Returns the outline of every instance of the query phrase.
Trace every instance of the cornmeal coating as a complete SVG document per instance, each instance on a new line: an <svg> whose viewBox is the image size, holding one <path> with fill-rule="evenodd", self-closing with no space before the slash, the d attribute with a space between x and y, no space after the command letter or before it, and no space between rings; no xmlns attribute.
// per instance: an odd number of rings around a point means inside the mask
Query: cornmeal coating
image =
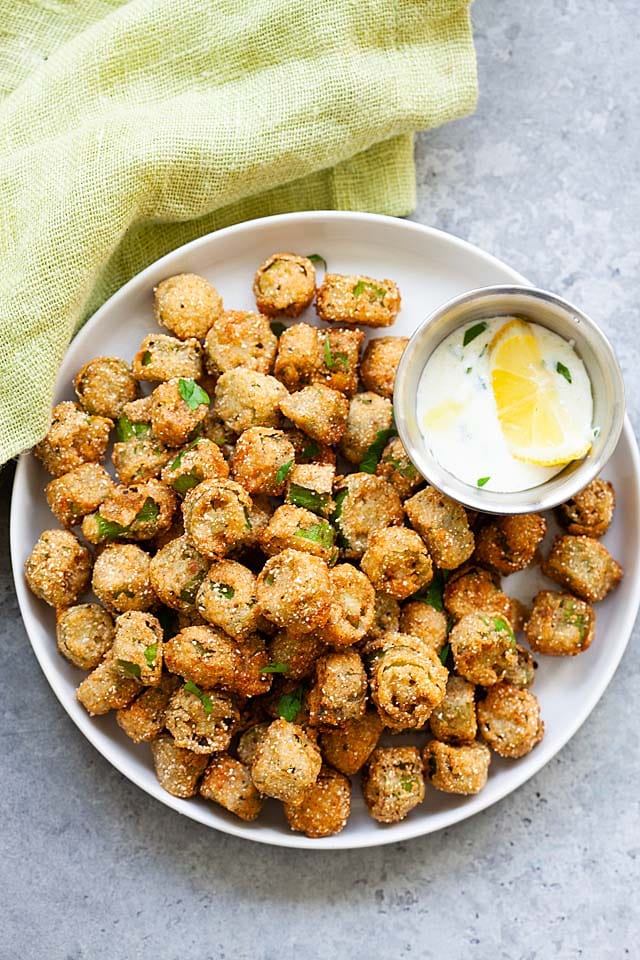
<svg viewBox="0 0 640 960"><path fill-rule="evenodd" d="M186 799L196 795L198 788L198 783L209 762L210 758L208 754L199 754L178 746L172 737L167 735L156 739L150 744L157 778L162 787L173 796Z"/></svg>
<svg viewBox="0 0 640 960"><path fill-rule="evenodd" d="M516 644L516 654L517 658L516 662L508 666L504 676L504 681L514 686L523 688L527 688L534 684L536 664L530 651L520 644Z"/></svg>
<svg viewBox="0 0 640 960"><path fill-rule="evenodd" d="M161 334L151 334L142 341L139 351L135 356L132 364L134 376L141 381L167 381L177 378L188 378L200 381L203 371L203 350L198 340L194 338L183 340ZM125 414L132 416L125 408Z"/></svg>
<svg viewBox="0 0 640 960"><path fill-rule="evenodd" d="M166 710L171 697L181 684L180 679L172 674L164 673L156 686L145 688L131 704L117 710L116 715L116 721L125 734L136 743L150 742L159 738L165 726Z"/></svg>
<svg viewBox="0 0 640 960"><path fill-rule="evenodd" d="M538 513L502 517L482 527L476 535L475 557L477 561L494 569L505 576L523 569L533 562L538 546L545 536L547 527L546 520Z"/></svg>
<svg viewBox="0 0 640 960"><path fill-rule="evenodd" d="M280 409L283 414L311 438L323 444L333 444L338 442L345 432L349 407L349 402L344 395L319 382L305 387L298 392L284 396L280 402Z"/></svg>
<svg viewBox="0 0 640 960"><path fill-rule="evenodd" d="M566 535L556 537L548 557L541 565L542 572L565 588L587 602L594 603L602 599L617 586L623 575L622 567L612 558L605 546L596 539L591 537Z"/></svg>
<svg viewBox="0 0 640 960"><path fill-rule="evenodd" d="M513 613L513 604L511 599L501 591L497 575L486 568L474 565L469 565L454 571L446 583L443 594L444 605L449 615L455 620L479 610L486 611L493 611L511 621Z"/></svg>
<svg viewBox="0 0 640 960"><path fill-rule="evenodd" d="M258 745L251 769L252 780L260 794L273 797L289 804L299 804L303 802L306 790L316 782L322 765L322 760L319 748L301 726L281 718L273 721Z"/></svg>
<svg viewBox="0 0 640 960"><path fill-rule="evenodd" d="M256 597L256 577L249 568L233 560L226 559L213 562L198 591L196 603L198 610L207 622L221 629L232 638L241 639L256 631L260 623Z"/></svg>
<svg viewBox="0 0 640 960"><path fill-rule="evenodd" d="M126 486L149 479L158 477L162 469L174 456L175 452L168 449L151 435L150 425L145 435L131 437L125 441L116 442L113 447L111 457L119 482Z"/></svg>
<svg viewBox="0 0 640 960"><path fill-rule="evenodd" d="M516 642L511 625L505 618L489 612L465 614L454 626L448 635L456 671L471 683L487 686L494 684L503 679L507 670L517 662Z"/></svg>
<svg viewBox="0 0 640 960"><path fill-rule="evenodd" d="M318 658L315 667L315 679L307 698L310 725L316 727L339 727L348 721L362 717L366 711L367 679L362 661L357 651L346 650L327 654Z"/></svg>
<svg viewBox="0 0 640 960"><path fill-rule="evenodd" d="M229 467L218 444L204 437L198 437L168 462L162 473L162 482L173 489L181 496L185 496L189 490L205 479L228 478L229 474Z"/></svg>
<svg viewBox="0 0 640 960"><path fill-rule="evenodd" d="M350 646L362 640L374 624L375 591L367 576L351 564L341 564L329 570L332 593L332 600L329 618L322 628L322 639L332 646L340 648Z"/></svg>
<svg viewBox="0 0 640 960"><path fill-rule="evenodd" d="M425 644L409 635L390 633L377 640L378 650L371 666L371 697L384 724L394 730L417 729L423 727L433 711L442 701L445 695L448 672L441 662L437 654Z"/></svg>
<svg viewBox="0 0 640 960"><path fill-rule="evenodd" d="M538 653L553 656L574 656L585 651L591 645L595 632L595 613L591 605L571 594L544 590L536 595L530 617L525 627L525 637L531 649Z"/></svg>
<svg viewBox="0 0 640 960"><path fill-rule="evenodd" d="M389 430L392 424L393 416L393 409L390 400L371 392L363 392L355 395L350 401L345 431L340 442L339 448L342 455L352 464L359 465L372 444L377 440L380 432Z"/></svg>
<svg viewBox="0 0 640 960"><path fill-rule="evenodd" d="M294 549L320 557L328 563L337 560L338 552L334 544L335 532L330 523L309 510L284 504L276 509L268 524L261 534L259 540L261 548L269 556L275 556L286 549Z"/></svg>
<svg viewBox="0 0 640 960"><path fill-rule="evenodd" d="M81 405L87 413L115 420L121 415L126 404L135 400L138 394L138 384L127 363L123 360L113 357L97 357L84 364L74 378L74 388Z"/></svg>
<svg viewBox="0 0 640 960"><path fill-rule="evenodd" d="M59 477L78 467L84 463L95 463L101 461L104 457L113 423L111 419L90 414L83 410L79 404L67 401L53 407L51 425L45 437L33 449L34 454L40 460L47 471L55 477Z"/></svg>
<svg viewBox="0 0 640 960"><path fill-rule="evenodd" d="M377 591L389 594L398 600L403 600L417 592L430 583L433 576L433 569L430 556L420 536L412 530L397 526L372 531L368 540L368 545L361 561L361 567Z"/></svg>
<svg viewBox="0 0 640 960"><path fill-rule="evenodd" d="M249 515L252 505L250 496L241 485L231 480L222 478L205 480L187 492L182 507L186 538L207 559L220 559L243 542L252 528Z"/></svg>
<svg viewBox="0 0 640 960"><path fill-rule="evenodd" d="M188 442L197 426L206 418L209 398L206 392L194 397L193 401L188 401L184 398L190 395L190 391L197 387L194 380L182 378L176 378L159 384L152 393L151 418L153 436L168 447L179 447Z"/></svg>
<svg viewBox="0 0 640 960"><path fill-rule="evenodd" d="M214 376L241 367L267 374L271 371L278 346L278 340L271 330L268 319L260 314L246 311L232 310L223 312L214 322L208 332L205 343L205 358L208 372Z"/></svg>
<svg viewBox="0 0 640 960"><path fill-rule="evenodd" d="M345 275L326 273L323 282L316 292L316 312L323 321L342 323L355 323L369 327L384 327L392 325L401 307L400 293L395 283L388 279L380 280L360 275Z"/></svg>
<svg viewBox="0 0 640 960"><path fill-rule="evenodd" d="M611 524L615 507L615 492L612 484L600 478L596 478L572 498L558 508L558 514L561 522L567 529L570 534L579 535L584 535L596 538L603 536Z"/></svg>
<svg viewBox="0 0 640 960"><path fill-rule="evenodd" d="M338 543L343 555L349 559L359 559L367 549L370 535L373 531L401 524L404 516L402 504L396 490L383 479L366 473L353 473L336 480L334 496L336 507L332 519L339 534Z"/></svg>
<svg viewBox="0 0 640 960"><path fill-rule="evenodd" d="M201 754L208 754L227 750L241 715L235 702L230 696L219 691L201 689L196 685L187 683L173 694L168 705L166 715L166 725L177 745Z"/></svg>
<svg viewBox="0 0 640 960"><path fill-rule="evenodd" d="M450 570L455 569L469 559L474 549L474 535L470 528L467 515L463 506L429 485L405 502L404 507L409 522L425 542L434 564L441 569Z"/></svg>
<svg viewBox="0 0 640 960"><path fill-rule="evenodd" d="M362 792L369 814L377 821L383 823L394 823L402 820L420 803L424 800L425 788L421 757L417 748L409 746L379 747L373 751L362 773Z"/></svg>
<svg viewBox="0 0 640 960"><path fill-rule="evenodd" d="M424 747L423 758L426 778L437 790L447 793L461 795L472 795L478 793L486 785L491 757L490 751L484 743L477 741L456 745L433 739Z"/></svg>
<svg viewBox="0 0 640 960"><path fill-rule="evenodd" d="M315 291L315 270L313 264L308 258L291 253L276 253L267 258L257 269L253 283L253 290L259 312L272 316L282 315L294 318L298 316L311 304Z"/></svg>
<svg viewBox="0 0 640 960"><path fill-rule="evenodd" d="M294 463L287 474L286 483L285 503L310 510L322 517L328 518L335 508L335 503L332 497L333 484L335 477L335 466L329 463L318 463L300 464Z"/></svg>
<svg viewBox="0 0 640 960"><path fill-rule="evenodd" d="M335 328L318 332L319 361L311 375L311 381L324 384L350 398L354 396L358 388L358 378L360 350L365 335L359 330Z"/></svg>
<svg viewBox="0 0 640 960"><path fill-rule="evenodd" d="M96 510L113 489L114 483L108 473L98 463L87 463L79 466L65 474L50 481L45 488L45 495L50 508L63 527L70 527L79 523L85 515Z"/></svg>
<svg viewBox="0 0 640 960"><path fill-rule="evenodd" d="M542 739L544 732L544 725L540 717L540 708L537 698L528 690L515 687L507 683L499 683L490 688L486 697L477 704L477 714L480 733L491 748L501 756L509 758L519 758L530 752Z"/></svg>
<svg viewBox="0 0 640 960"><path fill-rule="evenodd" d="M142 688L139 681L123 671L110 653L81 683L76 690L76 697L90 715L103 715L113 710L123 708L133 701Z"/></svg>
<svg viewBox="0 0 640 960"><path fill-rule="evenodd" d="M398 601L386 594L376 592L374 604L374 619L373 624L368 633L368 638L373 640L381 637L385 634L391 632L400 632L400 615L401 609Z"/></svg>
<svg viewBox="0 0 640 960"><path fill-rule="evenodd" d="M317 373L320 379L320 374L323 364L323 360L320 349L320 332L317 328L304 323L297 323L284 330L279 338L274 370L274 376L285 385L288 391L294 392L312 383Z"/></svg>
<svg viewBox="0 0 640 960"><path fill-rule="evenodd" d="M112 646L114 634L114 623L110 613L97 603L84 603L56 610L56 633L58 649L67 660L81 669L91 670L97 667Z"/></svg>
<svg viewBox="0 0 640 960"><path fill-rule="evenodd" d="M252 427L242 433L237 441L232 461L232 471L234 479L245 487L249 493L278 496L284 492L288 474L295 461L295 449L283 431L264 427Z"/></svg>
<svg viewBox="0 0 640 960"><path fill-rule="evenodd" d="M412 600L403 604L400 611L399 625L394 628L405 634L409 634L418 637L430 647L434 652L439 654L447 640L448 628L445 614L428 603L420 600Z"/></svg>
<svg viewBox="0 0 640 960"><path fill-rule="evenodd" d="M253 783L249 767L226 754L218 754L212 757L201 782L199 792L204 798L220 805L241 819L248 822L255 820L262 809L263 799Z"/></svg>
<svg viewBox="0 0 640 960"><path fill-rule="evenodd" d="M423 484L424 480L410 460L399 437L392 437L385 446L375 471L376 475L385 479L394 487L403 501L409 497Z"/></svg>
<svg viewBox="0 0 640 960"><path fill-rule="evenodd" d="M269 659L271 663L281 664L287 667L285 675L288 679L297 681L305 678L313 672L317 658L327 649L324 637L326 630L326 626L321 628L322 636L311 633L301 633L289 630L281 630L276 633L269 645Z"/></svg>
<svg viewBox="0 0 640 960"><path fill-rule="evenodd" d="M135 677L147 686L157 686L161 680L163 657L163 632L160 624L156 617L150 613L139 611L128 611L119 615L115 622L115 631L112 649L112 654L117 664L126 675Z"/></svg>
<svg viewBox="0 0 640 960"><path fill-rule="evenodd" d="M258 746L270 725L270 721L262 721L249 727L240 735L236 750L238 758L241 762L249 767L253 764Z"/></svg>
<svg viewBox="0 0 640 960"><path fill-rule="evenodd" d="M276 556L269 559L257 579L257 599L260 613L268 620L280 627L302 633L310 632L323 626L329 617L331 602L331 584L327 564L320 558L292 549L286 549Z"/></svg>
<svg viewBox="0 0 640 960"><path fill-rule="evenodd" d="M221 314L223 307L222 298L213 285L204 278L195 274L183 273L164 279L154 289L153 311L156 321L182 340L193 338L203 339L216 318Z"/></svg>
<svg viewBox="0 0 640 960"><path fill-rule="evenodd" d="M255 426L270 427L279 427L281 423L280 403L288 396L286 388L274 377L244 368L237 368L221 375L216 384L215 391L214 411L228 429L237 434Z"/></svg>
<svg viewBox="0 0 640 960"><path fill-rule="evenodd" d="M142 548L133 544L112 544L105 547L96 558L92 578L92 589L98 599L111 611L121 613L132 610L143 611L149 610L156 603L156 596L151 585L150 574L150 557Z"/></svg>
<svg viewBox="0 0 640 960"><path fill-rule="evenodd" d="M348 778L324 763L315 784L307 789L301 802L294 804L284 803L284 811L288 824L293 831L303 833L310 838L317 838L335 835L343 829L350 815L351 803L351 785Z"/></svg>
<svg viewBox="0 0 640 960"><path fill-rule="evenodd" d="M477 726L475 700L475 686L461 677L450 675L447 681L445 697L433 711L429 719L429 723L431 731L436 740L455 743L470 742L475 740L477 732Z"/></svg>
<svg viewBox="0 0 640 960"><path fill-rule="evenodd" d="M370 340L365 350L360 369L360 377L364 386L367 391L372 391L390 399L393 394L395 377L399 362L408 342L408 338L389 336Z"/></svg>
<svg viewBox="0 0 640 960"><path fill-rule="evenodd" d="M154 592L163 604L176 610L186 612L193 608L199 588L207 573L209 563L188 541L184 535L172 539L159 549L151 559L149 567L149 577Z"/></svg>
<svg viewBox="0 0 640 960"><path fill-rule="evenodd" d="M102 503L98 512L85 516L82 522L82 533L90 543L97 544L120 538L141 541L152 539L171 527L176 505L176 494L158 480L152 479L128 487L115 486Z"/></svg>
<svg viewBox="0 0 640 960"><path fill-rule="evenodd" d="M320 737L320 743L323 755L326 761L346 776L351 776L358 772L364 765L377 745L383 730L383 724L377 712L369 711L361 717L346 722L341 728L323 731Z"/></svg>
<svg viewBox="0 0 640 960"><path fill-rule="evenodd" d="M58 608L69 606L75 603L88 586L91 573L91 555L86 546L82 544L74 534L65 530L52 529L43 531L25 563L25 575L28 586L34 594L51 606Z"/></svg>

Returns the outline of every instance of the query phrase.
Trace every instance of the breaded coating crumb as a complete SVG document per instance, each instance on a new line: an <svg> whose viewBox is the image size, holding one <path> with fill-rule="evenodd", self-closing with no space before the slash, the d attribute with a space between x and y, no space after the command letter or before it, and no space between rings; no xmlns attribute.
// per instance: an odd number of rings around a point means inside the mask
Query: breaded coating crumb
<svg viewBox="0 0 640 960"><path fill-rule="evenodd" d="M360 376L365 389L379 394L384 397L391 399L393 394L396 371L402 355L408 342L408 338L388 336L370 340L365 350L360 369Z"/></svg>
<svg viewBox="0 0 640 960"><path fill-rule="evenodd" d="M565 535L557 537L546 560L541 564L542 572L585 601L593 603L603 599L621 580L623 573L621 566L612 558L605 546L596 539L590 537Z"/></svg>
<svg viewBox="0 0 640 960"><path fill-rule="evenodd" d="M172 458L162 472L162 482L169 486L181 496L185 496L189 490L205 479L228 478L229 474L229 467L218 444L204 437L198 437L194 441Z"/></svg>
<svg viewBox="0 0 640 960"><path fill-rule="evenodd" d="M547 527L546 520L538 513L505 516L482 527L476 535L475 559L480 563L489 566L505 576L523 569L533 562L537 548L545 536Z"/></svg>
<svg viewBox="0 0 640 960"><path fill-rule="evenodd" d="M213 285L201 276L185 273L170 277L160 282L154 289L154 299L153 308L156 321L182 340L193 338L203 339L212 324L222 311L223 305L221 297Z"/></svg>
<svg viewBox="0 0 640 960"><path fill-rule="evenodd" d="M34 453L48 472L55 477L59 477L87 462L95 463L101 461L104 457L113 423L111 419L86 413L77 403L65 401L58 404L53 408L51 425L44 439L34 447Z"/></svg>
<svg viewBox="0 0 640 960"><path fill-rule="evenodd" d="M281 628L291 629L301 633L310 632L323 626L329 617L331 602L331 586L327 564L320 558L295 550L287 549L267 561L257 580L257 597L259 609L263 616Z"/></svg>
<svg viewBox="0 0 640 960"><path fill-rule="evenodd" d="M237 434L255 426L270 427L279 427L281 423L280 403L288 397L286 388L274 377L244 368L236 368L221 375L216 384L215 391L214 411L228 429Z"/></svg>
<svg viewBox="0 0 640 960"><path fill-rule="evenodd" d="M448 635L456 671L471 683L488 686L502 680L507 670L517 662L515 637L510 623L505 618L489 612L465 614L454 626Z"/></svg>
<svg viewBox="0 0 640 960"><path fill-rule="evenodd" d="M305 387L296 393L287 395L280 400L280 411L312 439L324 444L338 443L346 428L349 405L347 398L342 394L320 383L316 383Z"/></svg>
<svg viewBox="0 0 640 960"><path fill-rule="evenodd" d="M194 684L187 683L173 694L168 704L166 716L166 725L177 745L197 753L208 754L227 750L238 723L240 714L235 701L229 696L219 691L201 689Z"/></svg>
<svg viewBox="0 0 640 960"><path fill-rule="evenodd" d="M194 338L183 340L161 334L148 335L142 342L139 350L132 363L134 376L141 381L167 381L177 378L200 380L203 372L202 348L198 340ZM123 409L126 415L135 421L137 412L131 409L131 404ZM150 398L144 398L144 401L136 401L141 405ZM143 422L149 422L145 416Z"/></svg>
<svg viewBox="0 0 640 960"><path fill-rule="evenodd" d="M284 492L288 474L295 462L295 449L283 431L264 427L252 427L242 433L237 441L232 461L232 470L234 479L243 485L249 493L279 496Z"/></svg>
<svg viewBox="0 0 640 960"><path fill-rule="evenodd" d="M241 485L232 480L216 478L205 480L187 492L182 507L186 538L202 556L211 559L221 558L244 541L251 530L250 512L252 505L251 497Z"/></svg>
<svg viewBox="0 0 640 960"><path fill-rule="evenodd" d="M136 743L149 742L157 739L161 734L165 726L165 718L167 706L172 695L180 685L179 678L171 674L163 674L160 682L157 686L145 688L141 694L129 705L118 710L116 714L116 721L125 734Z"/></svg>
<svg viewBox="0 0 640 960"><path fill-rule="evenodd" d="M463 678L451 675L447 681L445 697L432 713L429 719L429 723L432 734L437 740L455 743L474 741L477 733L477 725L475 703L475 686Z"/></svg>
<svg viewBox="0 0 640 960"><path fill-rule="evenodd" d="M316 727L332 726L339 727L351 720L357 719L364 715L366 709L367 679L362 661L358 653L352 650L346 650L327 654L318 658L315 667L315 681L307 697L310 725Z"/></svg>
<svg viewBox="0 0 640 960"><path fill-rule="evenodd" d="M474 534L470 529L466 512L463 506L432 487L428 486L405 502L404 506L408 520L425 542L435 565L441 569L450 570L457 568L470 557L474 549Z"/></svg>
<svg viewBox="0 0 640 960"><path fill-rule="evenodd" d="M402 820L420 803L424 800L425 788L421 757L417 748L410 746L376 748L371 755L362 773L362 793L370 815L380 823L394 823Z"/></svg>
<svg viewBox="0 0 640 960"><path fill-rule="evenodd" d="M400 293L394 281L386 279L378 280L370 277L358 275L345 275L326 273L322 285L318 288L316 296L316 312L323 321L342 323L357 323L363 326L374 327L384 327L392 325L401 307Z"/></svg>
<svg viewBox="0 0 640 960"><path fill-rule="evenodd" d="M363 555L367 548L371 531L402 524L404 513L401 501L395 489L383 479L366 473L354 473L338 479L335 486L334 498L336 503L336 508L332 519L339 533L338 544L344 556L349 559L358 559Z"/></svg>
<svg viewBox="0 0 640 960"><path fill-rule="evenodd" d="M423 756L426 778L435 788L446 793L461 795L472 795L478 793L486 785L491 757L490 751L484 743L477 741L456 745L440 742L436 739L430 741L424 749Z"/></svg>
<svg viewBox="0 0 640 960"><path fill-rule="evenodd" d="M109 654L81 683L76 690L76 697L90 715L103 715L109 712L126 706L133 701L142 688L139 681L124 672L113 657Z"/></svg>
<svg viewBox="0 0 640 960"><path fill-rule="evenodd" d="M416 593L431 582L433 575L433 569L430 556L420 536L412 530L397 526L372 531L369 537L367 548L361 560L361 567L377 591L388 594L400 601Z"/></svg>
<svg viewBox="0 0 640 960"><path fill-rule="evenodd" d="M480 566L470 565L455 571L447 581L444 588L443 599L446 610L455 621L468 614L478 611L493 611L511 621L513 612L512 600L500 590L497 575L489 570Z"/></svg>
<svg viewBox="0 0 640 960"><path fill-rule="evenodd" d="M113 619L107 610L95 603L84 603L56 610L56 632L58 649L67 660L81 669L91 670L97 667L112 646L114 633Z"/></svg>
<svg viewBox="0 0 640 960"><path fill-rule="evenodd" d="M138 393L138 385L126 361L113 357L98 357L89 361L79 370L74 379L74 389L83 408L90 414L108 418L115 420L121 415L126 404L135 400Z"/></svg>
<svg viewBox="0 0 640 960"><path fill-rule="evenodd" d="M258 791L262 794L276 798L290 804L299 804L303 802L306 790L316 782L322 765L320 750L301 726L283 719L276 719L269 727L258 745L254 761L251 768L251 776Z"/></svg>
<svg viewBox="0 0 640 960"><path fill-rule="evenodd" d="M130 610L144 611L150 609L156 599L150 580L150 559L148 554L135 544L113 544L104 548L95 561L92 580L92 589L98 599L110 610L120 613Z"/></svg>
<svg viewBox="0 0 640 960"><path fill-rule="evenodd" d="M272 316L282 315L296 318L311 304L315 291L315 270L313 264L308 258L291 253L276 253L267 258L257 269L253 283L253 291L258 309L262 313Z"/></svg>
<svg viewBox="0 0 640 960"><path fill-rule="evenodd" d="M318 779L314 784L306 790L302 802L295 804L284 803L284 812L290 827L293 831L303 833L310 838L317 838L335 835L343 829L350 815L351 801L351 784L347 777L323 763Z"/></svg>
<svg viewBox="0 0 640 960"><path fill-rule="evenodd" d="M352 464L359 465L372 444L377 440L380 433L391 428L393 417L393 412L391 401L372 392L358 393L352 398L349 405L345 431L340 442L340 453Z"/></svg>
<svg viewBox="0 0 640 960"><path fill-rule="evenodd" d="M371 697L384 724L393 730L418 729L424 726L432 712L443 699L445 695L448 672L435 652L417 638L399 633L388 633L375 642L376 650L370 667L370 681Z"/></svg>
<svg viewBox="0 0 640 960"><path fill-rule="evenodd" d="M340 564L329 571L332 593L332 602L329 618L322 630L322 635L325 642L335 647L346 647L358 642L369 632L374 622L375 591L367 576L351 564Z"/></svg>
<svg viewBox="0 0 640 960"><path fill-rule="evenodd" d="M199 791L201 796L220 805L244 821L254 821L258 816L264 802L253 783L249 768L239 761L225 754L218 754L212 758L201 782Z"/></svg>
<svg viewBox="0 0 640 960"><path fill-rule="evenodd" d="M347 776L351 776L358 772L366 762L378 743L383 730L383 724L377 712L369 711L362 717L346 722L342 728L324 731L321 735L320 742L323 755L328 763Z"/></svg>
<svg viewBox="0 0 640 960"><path fill-rule="evenodd" d="M179 747L171 736L164 736L150 743L156 775L162 787L173 796L186 799L196 795L198 787L198 782L209 762L209 754L198 754L184 748Z"/></svg>
<svg viewBox="0 0 640 960"><path fill-rule="evenodd" d="M31 552L25 563L25 575L28 586L35 595L53 607L65 607L75 603L87 587L91 573L91 555L86 546L82 544L74 534L65 530L51 529L43 532Z"/></svg>
<svg viewBox="0 0 640 960"><path fill-rule="evenodd" d="M509 758L519 758L530 752L542 739L544 732L544 725L540 717L540 710L537 698L529 690L518 688L506 683L499 683L490 688L485 699L477 704L477 713L480 733L492 749L501 756Z"/></svg>
<svg viewBox="0 0 640 960"><path fill-rule="evenodd" d="M214 322L208 332L205 343L205 354L208 373L215 376L240 367L255 370L265 374L270 373L276 355L278 340L271 330L268 320L262 314L236 310L223 312Z"/></svg>
<svg viewBox="0 0 640 960"><path fill-rule="evenodd" d="M595 631L595 612L589 604L571 594L544 590L539 592L535 597L530 618L525 627L526 640L532 649L538 653L553 656L574 656L585 651L591 644Z"/></svg>
<svg viewBox="0 0 640 960"><path fill-rule="evenodd" d="M598 477L572 498L558 508L559 518L570 534L591 536L596 538L604 535L611 524L615 507L615 493L612 484Z"/></svg>
<svg viewBox="0 0 640 960"><path fill-rule="evenodd" d="M404 603L400 611L399 625L395 628L405 634L416 636L426 643L433 651L439 654L446 642L448 633L447 618L443 612L433 607L430 603L418 599Z"/></svg>

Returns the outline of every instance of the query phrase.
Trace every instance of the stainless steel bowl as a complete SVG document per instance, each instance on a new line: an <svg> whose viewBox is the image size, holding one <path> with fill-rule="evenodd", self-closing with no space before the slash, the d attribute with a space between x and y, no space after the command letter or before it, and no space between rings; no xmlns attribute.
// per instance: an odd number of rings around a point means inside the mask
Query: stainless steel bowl
<svg viewBox="0 0 640 960"><path fill-rule="evenodd" d="M448 302L429 316L411 338L403 354L396 376L394 395L395 420L400 437L411 460L426 480L441 491L474 510L497 514L523 513L549 509L568 499L596 477L615 450L624 420L624 385L618 361L608 340L594 322L577 308L556 295L539 289L521 286L492 286L471 291ZM552 478L530 489L514 492L498 492L470 486L442 467L432 454L418 423L417 396L419 382L427 360L439 344L456 329L470 322L497 316L518 316L544 326L574 344L574 349L583 362L591 383L594 409L593 424L599 431L586 458L569 464Z"/></svg>

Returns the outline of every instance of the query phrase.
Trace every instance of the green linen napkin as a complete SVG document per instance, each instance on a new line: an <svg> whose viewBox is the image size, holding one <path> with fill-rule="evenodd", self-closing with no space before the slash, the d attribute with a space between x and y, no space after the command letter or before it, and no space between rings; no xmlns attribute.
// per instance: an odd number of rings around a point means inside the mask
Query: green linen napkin
<svg viewBox="0 0 640 960"><path fill-rule="evenodd" d="M55 375L71 336L104 299L144 266L183 242L230 223L272 213L308 209L359 209L404 216L414 207L413 132L442 123L474 109L478 89L467 0L152 0L6 0L0 32L0 463L36 442L47 430Z"/></svg>

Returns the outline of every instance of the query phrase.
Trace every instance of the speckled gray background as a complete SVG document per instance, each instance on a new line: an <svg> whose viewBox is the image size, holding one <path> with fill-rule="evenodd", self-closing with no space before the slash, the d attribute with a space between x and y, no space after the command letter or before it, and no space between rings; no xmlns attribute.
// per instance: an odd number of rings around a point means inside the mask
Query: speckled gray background
<svg viewBox="0 0 640 960"><path fill-rule="evenodd" d="M0 589L0 810L0 960L148 960L242 960L412 958L527 960L640 957L638 899L640 884L640 759L635 716L640 676L638 630L605 697L573 741L529 783L494 808L439 835L368 851L314 853L266 848L209 831L154 802L118 774L85 741L58 704L39 671L20 622L9 569L7 531L10 471L2 473ZM452 231L503 257L533 280L569 296L600 320L618 348L626 376L631 417L637 430L640 416L640 327L638 323L640 136L637 95L640 85L640 24L636 0L477 0L474 10L482 97L476 115L418 139L419 205L414 219Z"/></svg>

